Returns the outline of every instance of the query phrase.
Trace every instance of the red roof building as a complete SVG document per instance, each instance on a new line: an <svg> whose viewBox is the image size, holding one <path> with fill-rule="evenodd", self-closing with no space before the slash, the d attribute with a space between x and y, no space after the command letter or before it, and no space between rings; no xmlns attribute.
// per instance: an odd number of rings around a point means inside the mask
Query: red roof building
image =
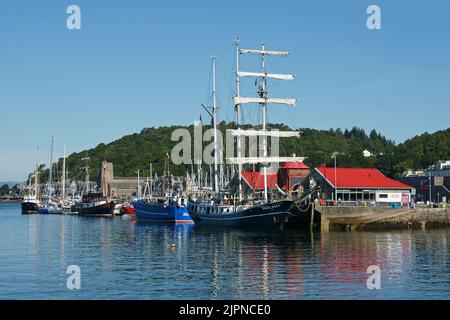
<svg viewBox="0 0 450 320"><path fill-rule="evenodd" d="M279 186L284 189L291 191L295 185L302 184L305 178L310 172L310 168L302 162L284 162L280 164L278 171L278 178Z"/></svg>
<svg viewBox="0 0 450 320"><path fill-rule="evenodd" d="M316 169L333 187L342 188L364 188L387 189L411 189L412 187L400 182L384 176L378 169L368 168L336 168L336 173L334 168L321 167Z"/></svg>
<svg viewBox="0 0 450 320"><path fill-rule="evenodd" d="M304 183L305 188L311 187L317 184L320 188L320 197L325 200L348 202L356 202L360 201L390 204L400 204L407 205L411 200L411 193L414 188L410 186L385 176L378 169L370 168L338 168L320 167L313 170Z"/></svg>

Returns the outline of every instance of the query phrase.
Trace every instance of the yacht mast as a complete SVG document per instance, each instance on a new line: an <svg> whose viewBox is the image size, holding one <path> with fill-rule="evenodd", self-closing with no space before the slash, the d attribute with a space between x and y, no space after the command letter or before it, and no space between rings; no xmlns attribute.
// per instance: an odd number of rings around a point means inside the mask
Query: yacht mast
<svg viewBox="0 0 450 320"><path fill-rule="evenodd" d="M34 194L37 201L39 198L39 189L38 185L39 167L39 146L37 147L36 160L35 178L34 181Z"/></svg>
<svg viewBox="0 0 450 320"><path fill-rule="evenodd" d="M236 94L235 92L236 97L240 97L240 79L239 74L240 62L239 58L240 58L239 46L240 42L238 36L236 39ZM239 194L239 201L243 200L242 199L242 178L241 174L242 170L242 164L238 164L238 168ZM240 129L241 121L241 104L236 104L235 109L237 116L236 118L237 122L237 129L239 130ZM241 159L241 136L237 136L237 157Z"/></svg>
<svg viewBox="0 0 450 320"><path fill-rule="evenodd" d="M62 188L61 195L61 199L63 202L65 198L65 194L66 174L66 146L64 146L63 164L62 173Z"/></svg>
<svg viewBox="0 0 450 320"><path fill-rule="evenodd" d="M217 167L218 159L217 132L217 116L216 93L216 57L217 56L213 55L212 60L212 96L213 104L212 108L213 114L213 123L214 151L214 168L213 166L214 174L214 192L219 192L218 175L218 165Z"/></svg>
<svg viewBox="0 0 450 320"><path fill-rule="evenodd" d="M53 155L54 141L54 137L52 136L51 142L50 159L49 173L48 186L48 197L50 200L52 193L52 177L53 159Z"/></svg>
<svg viewBox="0 0 450 320"><path fill-rule="evenodd" d="M90 192L89 179L89 165L88 161L90 160L90 157L87 156L87 152L86 155L86 157L81 159L81 161L86 161L86 166L84 167L85 171L85 179L84 194L88 194Z"/></svg>
<svg viewBox="0 0 450 320"><path fill-rule="evenodd" d="M137 169L136 174L137 172L137 197L139 201L141 199L140 192L141 191L140 188L141 190L140 185L140 169Z"/></svg>

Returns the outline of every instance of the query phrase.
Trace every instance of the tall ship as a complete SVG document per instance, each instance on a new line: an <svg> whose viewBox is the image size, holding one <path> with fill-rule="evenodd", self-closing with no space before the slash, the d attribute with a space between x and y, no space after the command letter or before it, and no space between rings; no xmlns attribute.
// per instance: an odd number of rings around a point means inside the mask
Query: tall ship
<svg viewBox="0 0 450 320"><path fill-rule="evenodd" d="M185 223L190 224L194 223L187 210L187 202L179 190L174 190L169 167L168 154L166 157L163 180L163 184L161 188L161 193L165 193L164 197L153 197L153 179L149 184L147 181L149 192L149 196L145 197L145 191L143 197L140 197L140 186L138 185L137 199L133 203L135 213L137 221L149 222Z"/></svg>
<svg viewBox="0 0 450 320"><path fill-rule="evenodd" d="M28 191L27 189L28 194L24 197L21 203L21 210L22 214L33 214L38 213L41 206L41 203L39 199L39 159L37 155L36 168L34 174L34 188L31 187L31 176L28 186Z"/></svg>
<svg viewBox="0 0 450 320"><path fill-rule="evenodd" d="M82 198L80 202L78 202L72 207L72 211L76 212L80 215L85 216L89 216L110 217L114 216L114 211L116 204L115 202L110 200L100 192L91 192L89 184L89 162L90 158L86 156L82 161L86 161L85 172L85 183Z"/></svg>
<svg viewBox="0 0 450 320"><path fill-rule="evenodd" d="M212 114L214 137L214 163L213 172L214 180L212 193L196 199L189 199L188 210L193 220L197 223L249 227L264 227L283 226L291 214L293 207L294 201L281 192L281 196L276 196L273 192L269 194L268 181L268 170L271 164L283 162L303 162L305 157L280 157L276 155L268 156L268 137L275 139L282 137L299 137L300 133L296 131L272 131L267 128L267 109L270 104L280 104L295 106L297 99L285 99L268 97L267 86L268 79L285 80L293 80L294 76L290 74L276 74L266 71L266 59L270 56L287 56L289 52L266 50L264 43L261 49L241 49L239 39L236 39L236 90L233 99L234 108L236 112L237 128L229 131L236 138L237 152L236 157L227 157L228 163L237 167L237 190L233 190L231 185L221 190L218 183L218 175L217 120L216 89L215 85L216 67L215 57L213 57L212 70ZM243 194L242 174L244 165L249 166L260 166L264 181L264 191L260 194ZM242 104L249 104L260 108L261 125L254 129L241 129L242 120L241 108ZM245 54L258 55L261 59L261 70L257 72L241 71L239 65L240 56ZM253 137L259 137L261 145L259 156L253 157L243 157L245 150L243 146L243 137ZM240 80L247 77L257 78L254 85L258 85L257 97L244 97L240 95Z"/></svg>

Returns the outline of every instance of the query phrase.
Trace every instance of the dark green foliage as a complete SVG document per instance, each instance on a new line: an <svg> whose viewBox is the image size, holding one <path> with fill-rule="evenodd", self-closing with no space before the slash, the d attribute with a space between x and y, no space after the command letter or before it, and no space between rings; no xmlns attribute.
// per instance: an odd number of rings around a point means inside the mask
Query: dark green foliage
<svg viewBox="0 0 450 320"><path fill-rule="evenodd" d="M315 167L325 164L329 166L334 166L334 161L331 156L334 151L338 151L337 162L338 167L374 167L379 169L385 174L392 177L398 177L408 168L416 169L425 168L441 159L450 159L450 128L433 134L426 133L408 140L401 144L397 145L392 141L387 139L374 129L368 134L361 128L354 127L343 131L339 128L326 130L319 130L304 128L300 128L301 138L280 138L280 156L290 156L294 154L307 157L306 164ZM140 133L128 135L108 144L100 144L95 148L70 155L67 160L67 166L70 178L83 179L84 175L82 159L87 154L90 158L90 173L92 181L98 177L98 165L100 161L105 160L113 162L115 176L135 176L135 172L139 167L142 176L149 176L149 164L153 162L153 171L161 175L163 171L165 156L179 141L171 142L171 133L178 128L184 128L190 131L192 138L194 126L187 127L175 126L143 129ZM171 164L171 171L176 175L182 175L191 170L191 165L181 165L175 166ZM218 127L224 133L227 128L236 128L235 123L229 123L221 122ZM275 128L281 130L291 130L283 124L271 124L269 128ZM48 169L40 174L40 183L47 181ZM366 149L375 156L364 158L361 152ZM55 167L62 168L62 158ZM204 131L211 126L203 124ZM210 143L203 142L204 147ZM243 126L244 129L251 126Z"/></svg>
<svg viewBox="0 0 450 320"><path fill-rule="evenodd" d="M9 195L10 191L8 184L5 184L0 187L0 196L5 196Z"/></svg>

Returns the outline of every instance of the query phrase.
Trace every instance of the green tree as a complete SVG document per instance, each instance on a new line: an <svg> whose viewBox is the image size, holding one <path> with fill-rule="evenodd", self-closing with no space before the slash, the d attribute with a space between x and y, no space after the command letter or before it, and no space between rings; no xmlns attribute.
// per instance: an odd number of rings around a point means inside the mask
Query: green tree
<svg viewBox="0 0 450 320"><path fill-rule="evenodd" d="M8 185L9 184L5 184L0 187L0 196L8 196L10 191L10 189Z"/></svg>

